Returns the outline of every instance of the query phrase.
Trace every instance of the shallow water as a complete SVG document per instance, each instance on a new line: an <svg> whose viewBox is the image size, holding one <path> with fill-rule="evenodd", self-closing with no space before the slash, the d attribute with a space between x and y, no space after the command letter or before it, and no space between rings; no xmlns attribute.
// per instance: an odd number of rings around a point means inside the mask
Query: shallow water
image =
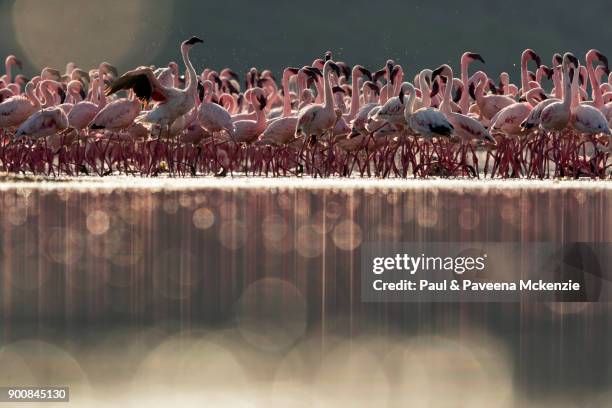
<svg viewBox="0 0 612 408"><path fill-rule="evenodd" d="M359 250L363 242L435 241L552 242L588 241L612 242L612 187L609 182L573 181L534 181L394 180L143 179L127 178L39 183L22 181L0 183L1 297L2 335L1 364L0 382L48 384L59 379L73 387L72 399L85 405L128 397L135 406L174 403L181 388L185 405L203 400L232 405L271 405L300 400L306 406L340 401L358 406L373 398L383 405L397 406L408 401L427 404L436 393L451 405L468 387L486 390L468 400L472 406L538 405L579 406L605 400L612 381L608 335L612 311L607 303L489 303L485 304L365 303L360 301ZM364 388L378 390L374 395L362 395Z"/></svg>

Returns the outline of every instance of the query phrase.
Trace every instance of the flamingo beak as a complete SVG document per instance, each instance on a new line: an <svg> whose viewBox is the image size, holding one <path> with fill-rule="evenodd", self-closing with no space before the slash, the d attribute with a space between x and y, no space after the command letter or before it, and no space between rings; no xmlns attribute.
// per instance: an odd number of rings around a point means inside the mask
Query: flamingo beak
<svg viewBox="0 0 612 408"><path fill-rule="evenodd" d="M604 64L607 69L608 67L608 61L607 57L599 52L597 52L596 55L599 61L603 63Z"/></svg>
<svg viewBox="0 0 612 408"><path fill-rule="evenodd" d="M538 67L542 65L540 57L532 50L530 50L530 56L535 62Z"/></svg>
<svg viewBox="0 0 612 408"><path fill-rule="evenodd" d="M195 36L194 36L185 42L186 45L194 45L198 43L203 43L203 40Z"/></svg>
<svg viewBox="0 0 612 408"><path fill-rule="evenodd" d="M362 75L366 77L371 81L372 79L372 73L368 70L365 68L361 67L359 68Z"/></svg>
<svg viewBox="0 0 612 408"><path fill-rule="evenodd" d="M15 59L15 64L20 68L18 69L23 69L23 64L21 60L17 59Z"/></svg>
<svg viewBox="0 0 612 408"><path fill-rule="evenodd" d="M483 58L480 54L474 53L470 53L469 56L472 60L476 60L479 61L484 64L485 62Z"/></svg>
<svg viewBox="0 0 612 408"><path fill-rule="evenodd" d="M118 77L119 76L118 71L116 67L110 64L108 64L108 71L114 75L116 77Z"/></svg>
<svg viewBox="0 0 612 408"><path fill-rule="evenodd" d="M554 70L552 68L544 67L544 71L548 79L551 79L554 73Z"/></svg>

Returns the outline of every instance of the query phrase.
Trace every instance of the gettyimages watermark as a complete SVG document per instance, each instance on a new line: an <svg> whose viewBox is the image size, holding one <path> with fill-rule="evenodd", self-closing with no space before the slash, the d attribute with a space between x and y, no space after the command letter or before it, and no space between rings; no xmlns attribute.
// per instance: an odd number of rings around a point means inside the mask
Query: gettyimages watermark
<svg viewBox="0 0 612 408"><path fill-rule="evenodd" d="M372 242L361 245L361 292L363 301L433 301L446 302L465 301L469 302L530 301L593 302L610 300L612 291L612 243L590 243L586 242L564 243L538 242L521 243L509 242L441 242L429 243L415 242L397 243Z"/></svg>

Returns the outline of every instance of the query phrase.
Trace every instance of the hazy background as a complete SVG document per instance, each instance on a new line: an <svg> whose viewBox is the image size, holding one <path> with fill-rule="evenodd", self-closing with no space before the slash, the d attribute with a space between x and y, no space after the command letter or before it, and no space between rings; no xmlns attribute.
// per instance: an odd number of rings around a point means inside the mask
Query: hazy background
<svg viewBox="0 0 612 408"><path fill-rule="evenodd" d="M581 56L591 47L609 54L612 25L599 21L600 17L612 15L612 2L581 3L559 0L554 3L530 1L496 2L481 0L462 2L449 0L425 1L354 0L350 2L333 0L300 2L284 1L217 1L185 0L181 1L125 0L90 1L86 0L0 0L0 54L15 53L26 62L25 72L29 75L41 66L49 65L63 68L69 59L88 69L105 59L117 65L121 71L143 64L165 65L170 59L181 61L177 44L190 35L199 35L207 43L193 52L196 69L230 67L242 73L251 66L270 68L277 72L285 66L302 66L323 55L326 50L333 50L335 58L351 64L360 63L370 68L380 68L388 57L400 62L410 75L425 66L433 67L446 62L457 66L461 53L467 50L481 53L487 62L485 70L494 76L503 69L517 75L520 52L530 46L549 64L552 53L570 50Z"/></svg>

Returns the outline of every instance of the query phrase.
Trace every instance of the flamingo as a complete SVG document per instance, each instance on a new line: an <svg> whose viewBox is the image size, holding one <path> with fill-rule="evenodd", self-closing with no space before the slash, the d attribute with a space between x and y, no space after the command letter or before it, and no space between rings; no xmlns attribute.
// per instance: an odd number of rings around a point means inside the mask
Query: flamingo
<svg viewBox="0 0 612 408"><path fill-rule="evenodd" d="M128 72L114 81L106 92L107 96L122 90L129 89L133 90L137 97L147 101L151 99L159 103L150 111L143 112L139 117L139 121L151 124L160 125L160 137L165 127L167 132L174 121L191 110L195 104L195 95L197 87L197 79L195 70L189 58L189 52L192 46L203 41L197 37L193 37L181 44L181 52L188 76L188 86L184 89L179 89L164 86L158 81L150 67L142 67Z"/></svg>
<svg viewBox="0 0 612 408"><path fill-rule="evenodd" d="M25 90L25 95L19 95L11 97L0 104L0 128L4 129L17 127L20 125L35 112L41 108L41 104L36 95L35 94L35 84L29 81Z"/></svg>
<svg viewBox="0 0 612 408"><path fill-rule="evenodd" d="M262 89L260 88L252 88L249 101L253 106L257 116L257 120L242 120L234 122L235 130L231 135L232 141L239 143L252 143L258 138L265 129L266 125L266 120L264 111L267 101Z"/></svg>
<svg viewBox="0 0 612 408"><path fill-rule="evenodd" d="M526 95L527 102L522 102L507 106L498 112L492 120L490 129L497 131L499 131L509 136L516 136L524 134L527 128L522 126L522 124L526 119L534 107L541 101L548 99L542 88L531 88Z"/></svg>
<svg viewBox="0 0 612 408"><path fill-rule="evenodd" d="M494 140L484 126L480 122L473 118L463 114L452 112L450 103L452 90L453 74L452 68L445 63L432 72L432 81L439 75L443 75L447 77L447 84L442 102L440 106L440 110L446 117L454 129L454 135L458 137L464 142L468 142L472 140L487 140L494 143Z"/></svg>
<svg viewBox="0 0 612 408"><path fill-rule="evenodd" d="M412 84L406 82L402 84L399 96L400 100L405 107L404 112L405 120L410 128L427 139L431 139L434 137L450 137L453 133L454 127L447 119L443 113L436 109L432 108L423 108L413 111L416 98L416 91ZM404 89L408 95L408 100L405 101Z"/></svg>
<svg viewBox="0 0 612 408"><path fill-rule="evenodd" d="M200 125L209 132L213 133L216 132L226 131L231 135L235 130L235 126L232 121L230 113L223 107L216 103L211 102L213 91L213 83L209 80L203 81L204 95L204 99L198 109L197 118Z"/></svg>
<svg viewBox="0 0 612 408"><path fill-rule="evenodd" d="M24 122L20 125L14 135L15 139L19 139L27 136L36 139L53 135L68 129L68 119L64 111L59 107L51 107L37 111L33 114Z"/></svg>
<svg viewBox="0 0 612 408"><path fill-rule="evenodd" d="M106 105L107 101L104 92L104 75L107 68L104 63L99 66L97 78L94 80L92 88L96 91L95 95L98 99L97 104L92 101L82 101L74 105L74 106L68 115L69 125L78 131L85 129L93 121L96 116Z"/></svg>
<svg viewBox="0 0 612 408"><path fill-rule="evenodd" d="M475 61L479 61L484 64L485 62L481 55L476 53L470 52L465 52L461 58L461 80L465 89L469 89L468 78L468 70L470 63ZM462 113L466 114L469 109L469 95L465 92L463 92L459 101L459 105Z"/></svg>
<svg viewBox="0 0 612 408"><path fill-rule="evenodd" d="M296 126L295 133L298 137L304 135L306 139L309 143L316 143L318 136L321 136L333 128L337 120L337 116L334 108L332 91L329 76L333 70L338 76L341 70L332 60L328 60L324 66L323 72L324 94L323 104L313 104L306 107L299 111L298 116L298 122Z"/></svg>
<svg viewBox="0 0 612 408"><path fill-rule="evenodd" d="M572 86L569 75L570 63L577 67L579 63L574 55L570 53L566 53L563 57L563 100L550 103L542 109L539 124L542 129L552 131L561 131L567 126L570 120L571 112ZM577 81L577 74L573 80Z"/></svg>
<svg viewBox="0 0 612 408"><path fill-rule="evenodd" d="M482 116L483 117L488 120L492 119L494 115L504 108L517 102L510 97L505 95L485 95L484 88L488 83L488 77L481 71L479 71L474 75L476 87L473 96ZM474 88L470 87L470 91Z"/></svg>
<svg viewBox="0 0 612 408"><path fill-rule="evenodd" d="M5 84L11 84L13 80L12 73L12 66L16 66L20 69L24 68L23 67L22 62L13 55L10 55L6 57L5 62L5 70L6 74L1 77L0 78Z"/></svg>

